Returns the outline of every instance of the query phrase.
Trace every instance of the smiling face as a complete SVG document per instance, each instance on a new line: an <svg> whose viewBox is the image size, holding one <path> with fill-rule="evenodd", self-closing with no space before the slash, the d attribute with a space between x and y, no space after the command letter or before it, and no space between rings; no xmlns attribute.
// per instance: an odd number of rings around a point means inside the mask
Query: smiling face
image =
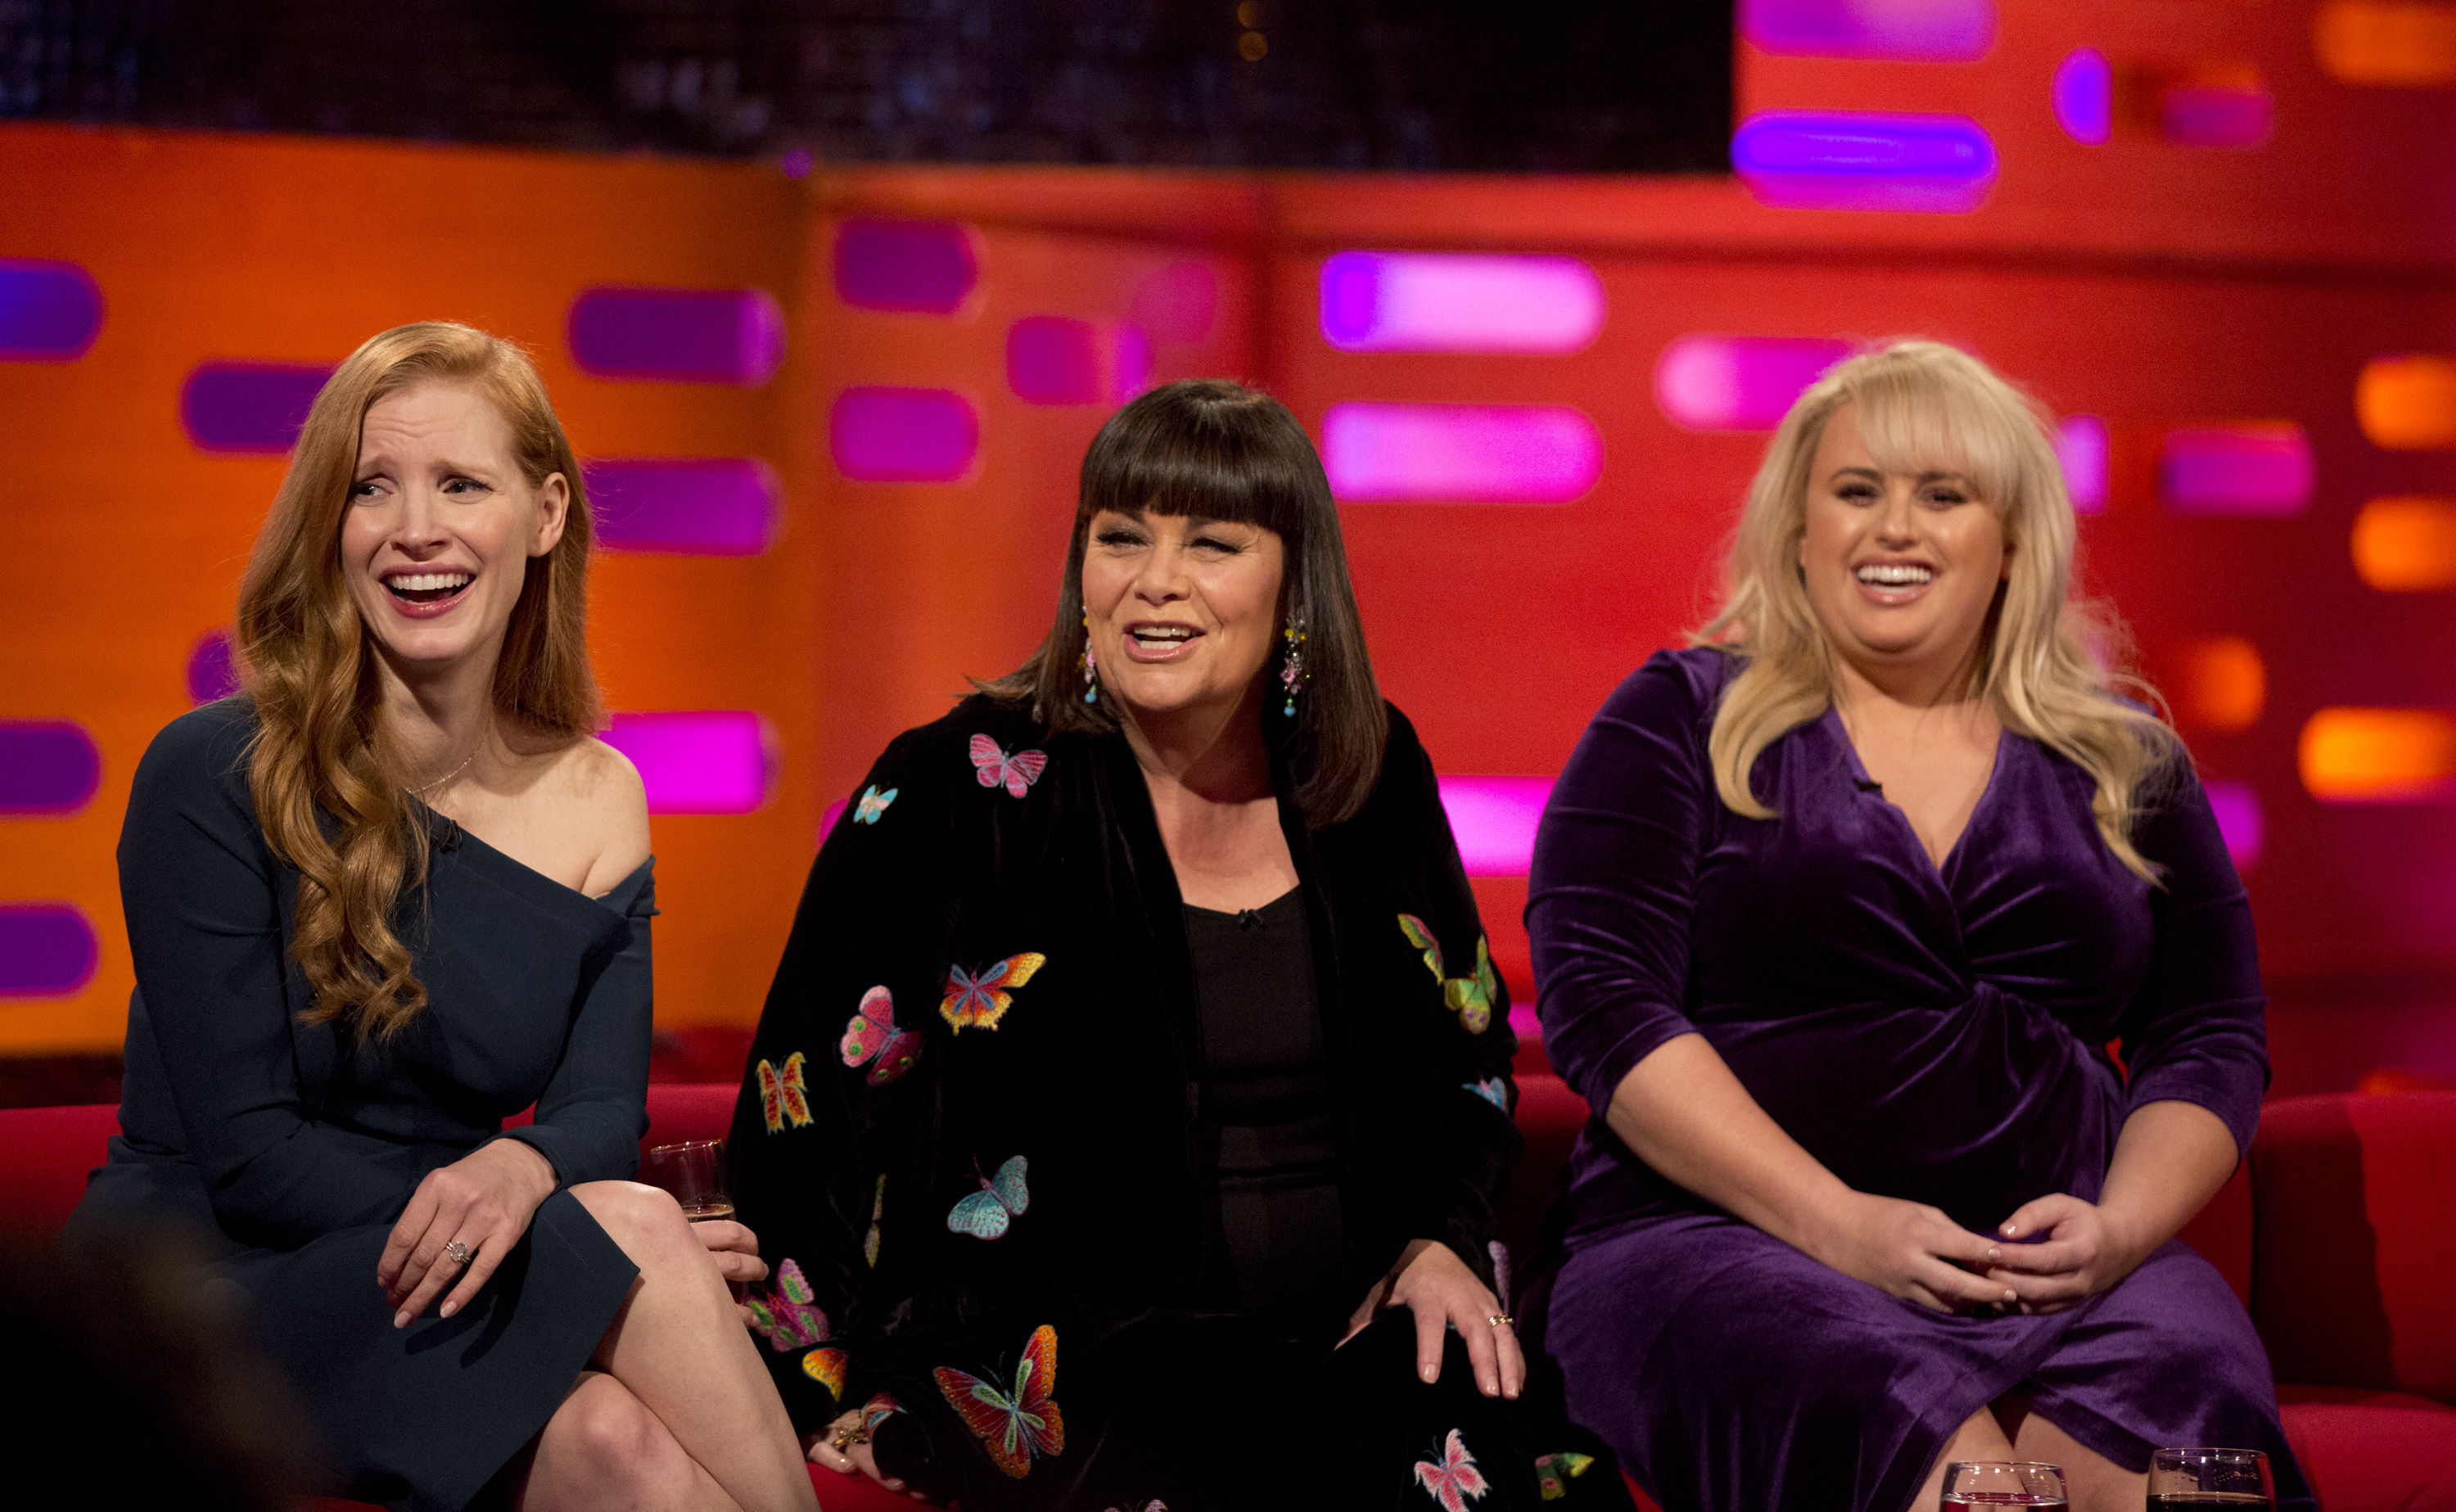
<svg viewBox="0 0 2456 1512"><path fill-rule="evenodd" d="M1089 522L1080 587L1100 684L1133 714L1163 716L1206 709L1225 710L1254 692L1279 644L1278 606L1286 553L1281 536L1257 525L1103 510Z"/></svg>
<svg viewBox="0 0 2456 1512"><path fill-rule="evenodd" d="M1970 480L1954 472L1889 473L1880 468L1864 442L1853 406L1845 404L1828 419L1811 469L1799 559L1811 609L1832 648L1856 665L1952 676L1974 655L1998 583L2006 577L2010 551L1999 512L1976 493Z"/></svg>
<svg viewBox="0 0 2456 1512"><path fill-rule="evenodd" d="M369 408L362 422L358 457L339 539L340 563L352 597L396 671L405 676L440 673L498 654L531 560L548 553L561 538L568 503L568 486L560 472L532 486L520 470L509 426L494 406L474 388L433 380L386 396Z"/></svg>

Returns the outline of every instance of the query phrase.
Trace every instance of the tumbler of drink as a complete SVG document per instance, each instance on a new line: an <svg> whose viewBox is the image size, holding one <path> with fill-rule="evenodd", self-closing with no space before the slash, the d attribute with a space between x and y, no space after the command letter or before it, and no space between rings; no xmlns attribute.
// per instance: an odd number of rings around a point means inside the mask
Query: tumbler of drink
<svg viewBox="0 0 2456 1512"><path fill-rule="evenodd" d="M2160 1448L2154 1453L2147 1484L2147 1507L2153 1512L2168 1509L2220 1507L2241 1509L2274 1509L2274 1485L2266 1457L2259 1451L2228 1448Z"/></svg>
<svg viewBox="0 0 2456 1512"><path fill-rule="evenodd" d="M722 1140L686 1142L655 1146L647 1152L644 1179L673 1195L691 1222L733 1218L734 1207L725 1184Z"/></svg>
<svg viewBox="0 0 2456 1512"><path fill-rule="evenodd" d="M2059 1465L2040 1462L1952 1462L1946 1466L1940 1505L1946 1512L1964 1507L2011 1507L2051 1509L2061 1512L2069 1506Z"/></svg>

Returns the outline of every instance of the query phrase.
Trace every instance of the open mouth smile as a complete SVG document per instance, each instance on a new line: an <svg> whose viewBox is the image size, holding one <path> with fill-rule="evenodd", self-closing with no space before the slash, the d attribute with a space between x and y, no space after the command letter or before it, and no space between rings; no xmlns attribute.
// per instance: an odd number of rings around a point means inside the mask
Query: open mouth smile
<svg viewBox="0 0 2456 1512"><path fill-rule="evenodd" d="M1936 569L1923 562L1863 562L1853 568L1852 576L1864 596L1880 605L1893 606L1908 603L1922 596L1936 577Z"/></svg>
<svg viewBox="0 0 2456 1512"><path fill-rule="evenodd" d="M1144 622L1127 625L1124 634L1125 647L1130 657L1138 662L1166 662L1184 656L1205 633L1197 627L1179 623Z"/></svg>
<svg viewBox="0 0 2456 1512"><path fill-rule="evenodd" d="M476 574L460 569L443 569L405 573L397 572L385 575L381 581L398 611L414 618L427 618L446 611L459 601L476 580Z"/></svg>

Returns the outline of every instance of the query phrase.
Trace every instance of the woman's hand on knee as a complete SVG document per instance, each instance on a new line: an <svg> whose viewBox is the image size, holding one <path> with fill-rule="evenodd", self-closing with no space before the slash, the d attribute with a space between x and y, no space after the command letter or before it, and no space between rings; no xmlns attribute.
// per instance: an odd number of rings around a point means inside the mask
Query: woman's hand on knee
<svg viewBox="0 0 2456 1512"><path fill-rule="evenodd" d="M1371 1289L1352 1317L1342 1345L1382 1312L1403 1305L1411 1310L1416 1326L1418 1376L1428 1384L1438 1380L1448 1329L1455 1326L1466 1346L1479 1390L1486 1396L1519 1397L1526 1372L1513 1325L1493 1294L1457 1254L1439 1241L1421 1238L1407 1245L1388 1274Z"/></svg>
<svg viewBox="0 0 2456 1512"><path fill-rule="evenodd" d="M2050 1313L2063 1310L2117 1285L2145 1258L2109 1210L2068 1195L2055 1194L2027 1202L2001 1225L2001 1257L1989 1269L1989 1277L2016 1293L2023 1313Z"/></svg>
<svg viewBox="0 0 2456 1512"><path fill-rule="evenodd" d="M395 1311L394 1327L403 1327L422 1314L446 1285L453 1288L439 1311L447 1318L466 1305L524 1234L539 1205L556 1189L555 1171L542 1154L521 1140L497 1139L425 1175L392 1231L379 1261L378 1278Z"/></svg>
<svg viewBox="0 0 2456 1512"><path fill-rule="evenodd" d="M1986 1274L2009 1246L1965 1230L1934 1206L1854 1192L1827 1221L1811 1256L1828 1265L1893 1295L1943 1313L2010 1305L2016 1299L2010 1282Z"/></svg>
<svg viewBox="0 0 2456 1512"><path fill-rule="evenodd" d="M840 1474L866 1476L886 1489L924 1500L921 1493L910 1490L902 1480L885 1475L877 1465L870 1434L877 1421L867 1407L843 1413L819 1434L804 1439L805 1455L810 1461Z"/></svg>
<svg viewBox="0 0 2456 1512"><path fill-rule="evenodd" d="M742 1302L745 1287L766 1280L770 1269L761 1257L756 1234L739 1222L718 1219L693 1223L692 1232L707 1249L736 1299L737 1308L747 1327L753 1325L753 1315Z"/></svg>

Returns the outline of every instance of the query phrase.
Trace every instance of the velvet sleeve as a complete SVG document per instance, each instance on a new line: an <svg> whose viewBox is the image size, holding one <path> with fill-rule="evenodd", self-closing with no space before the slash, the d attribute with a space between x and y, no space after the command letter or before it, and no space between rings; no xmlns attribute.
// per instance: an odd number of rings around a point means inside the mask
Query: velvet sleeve
<svg viewBox="0 0 2456 1512"><path fill-rule="evenodd" d="M212 705L174 722L152 744L136 770L117 853L124 910L138 987L150 1016L177 1118L218 1222L235 1237L275 1248L294 1248L331 1232L396 1217L411 1194L401 1175L364 1159L308 1118L302 1108L290 1019L299 1006L288 991L278 868L262 838L244 782L247 725L226 705Z"/></svg>
<svg viewBox="0 0 2456 1512"><path fill-rule="evenodd" d="M2150 969L2118 1027L2129 1073L2129 1107L2135 1110L2155 1101L2184 1101L2203 1107L2225 1123L2241 1153L2249 1150L2268 1075L2263 1019L2265 1006L2249 904L2204 791L2185 760L2173 774L2170 789L2143 817L2134 844L2161 872L2162 885L2150 892L2155 930Z"/></svg>
<svg viewBox="0 0 2456 1512"><path fill-rule="evenodd" d="M1531 866L1526 920L1533 952L1546 1054L1566 1081L1601 1115L1627 1073L1666 1041L1695 1030L1683 1010L1689 969L1690 922L1700 850L1716 794L1705 757L1705 703L1680 661L1659 652L1617 688L1588 725L1554 787L1538 830Z"/></svg>
<svg viewBox="0 0 2456 1512"><path fill-rule="evenodd" d="M931 766L969 772L960 755L945 752L932 764L926 730L901 736L870 770L863 791L870 803L849 803L814 860L756 1033L728 1143L738 1215L755 1233L779 1286L768 1297L777 1323L762 1329L761 1350L795 1423L807 1434L868 1399L877 1380L863 1340L882 1323L860 1307L872 1269L866 1242L878 1204L905 1197L883 1188L893 1148L920 1135L911 1125L912 1098L929 1096L929 1066L891 1080L872 1082L875 1066L845 1066L839 1047L870 988L888 988L897 1029L916 1032L932 1012L956 894L952 794ZM839 1349L845 1369L841 1396L813 1372L829 1359L817 1349ZM788 1263L808 1292L801 1302L782 1287ZM775 1108L769 1117L767 1077L775 1081Z"/></svg>
<svg viewBox="0 0 2456 1512"><path fill-rule="evenodd" d="M652 869L644 867L604 901L623 908L624 926L616 949L584 984L561 1061L539 1098L533 1125L506 1131L501 1137L524 1141L547 1159L562 1185L632 1177L637 1171L640 1140L647 1127L645 1099L652 1030L651 920L656 913Z"/></svg>

